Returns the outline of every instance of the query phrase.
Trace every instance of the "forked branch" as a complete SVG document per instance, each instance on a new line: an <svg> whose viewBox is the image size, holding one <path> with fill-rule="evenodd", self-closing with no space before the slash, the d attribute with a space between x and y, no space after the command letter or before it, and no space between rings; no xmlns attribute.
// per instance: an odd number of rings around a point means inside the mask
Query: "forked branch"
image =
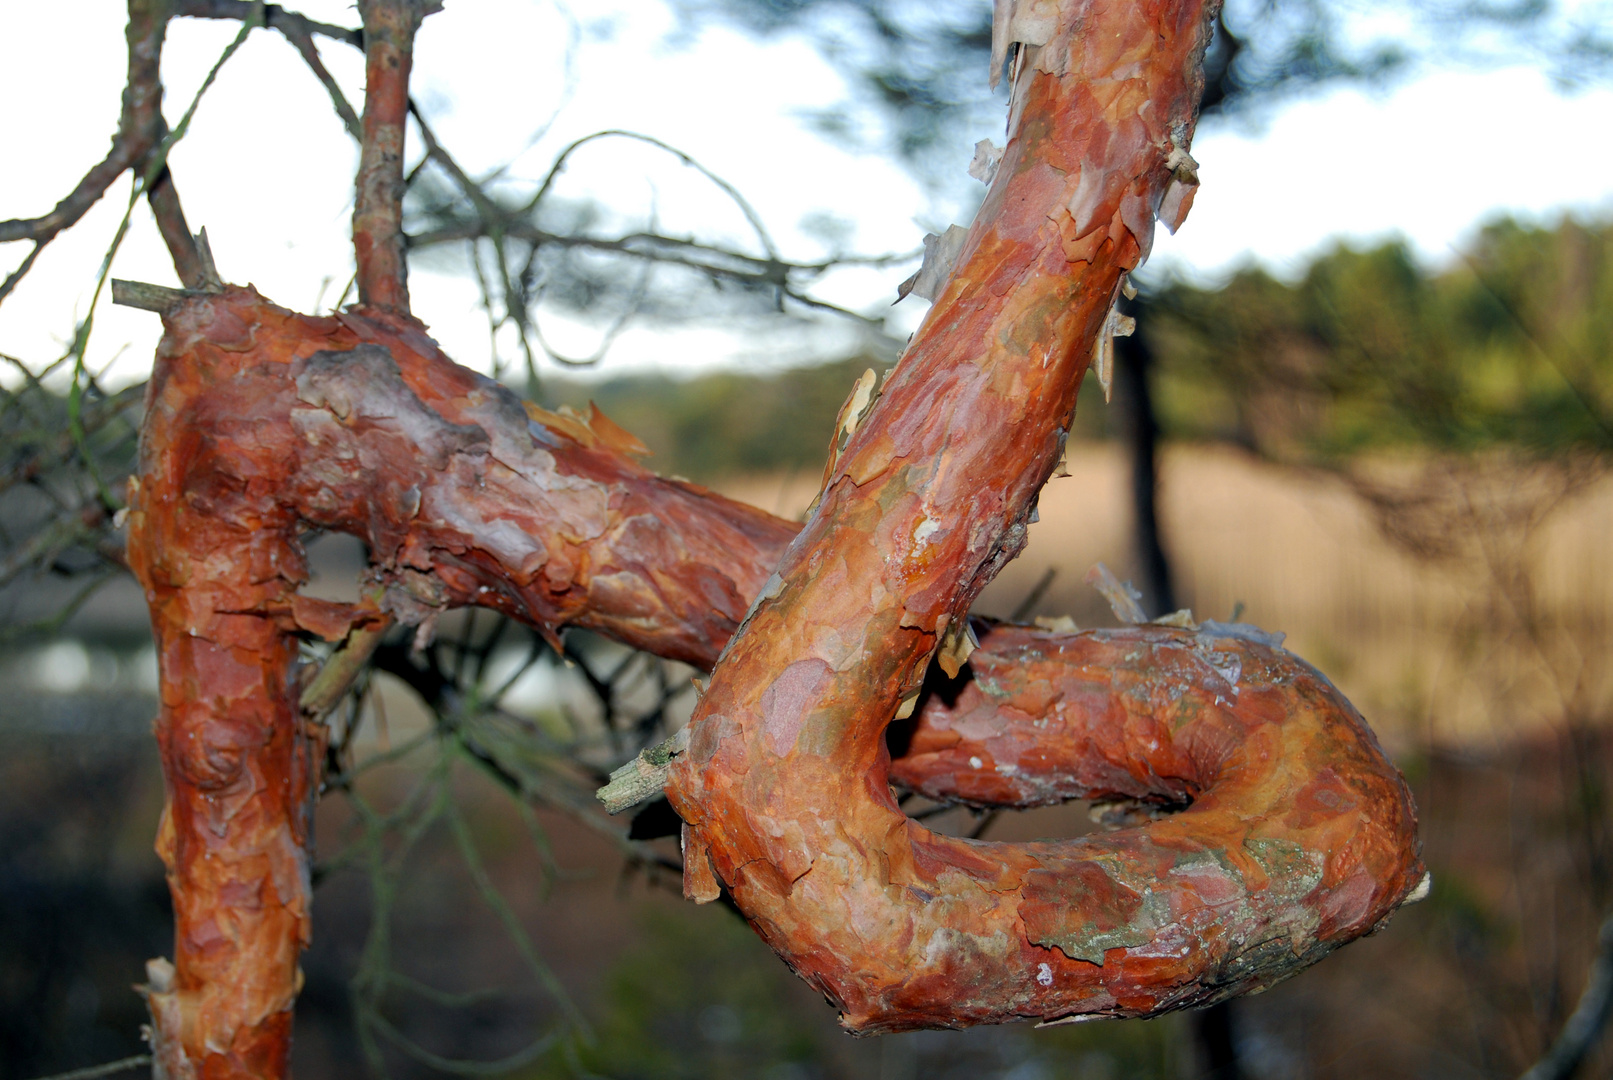
<svg viewBox="0 0 1613 1080"><path fill-rule="evenodd" d="M85 174L71 192L48 213L36 218L0 221L0 243L29 240L34 246L21 265L0 284L0 302L6 298L31 268L39 252L59 234L79 221L123 174L133 168L141 180L150 174L147 195L182 282L191 287L201 265L192 237L186 227L173 180L165 164L156 157L168 132L161 111L160 58L171 10L166 0L130 0L126 33L128 65L119 123L109 153Z"/></svg>

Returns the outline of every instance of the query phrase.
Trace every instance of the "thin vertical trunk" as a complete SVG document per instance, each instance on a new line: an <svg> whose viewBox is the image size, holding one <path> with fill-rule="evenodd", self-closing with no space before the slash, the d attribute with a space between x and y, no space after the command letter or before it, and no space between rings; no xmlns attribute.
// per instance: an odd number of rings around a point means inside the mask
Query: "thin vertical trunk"
<svg viewBox="0 0 1613 1080"><path fill-rule="evenodd" d="M1123 413L1122 425L1129 465L1129 487L1134 531L1133 543L1144 607L1154 618L1178 609L1170 566L1161 535L1158 508L1158 446L1160 431L1153 401L1151 384L1153 356L1144 332L1116 340L1117 359L1115 376L1118 402Z"/></svg>
<svg viewBox="0 0 1613 1080"><path fill-rule="evenodd" d="M1160 430L1152 392L1154 358L1145 330L1117 341L1116 379L1129 464L1134 550L1144 608L1154 618L1178 609L1170 565L1160 530L1158 449ZM1230 1001L1219 1002L1193 1014L1193 1027L1200 1054L1207 1069L1207 1080L1240 1080L1242 1074L1237 1051L1235 1005Z"/></svg>
<svg viewBox="0 0 1613 1080"><path fill-rule="evenodd" d="M402 201L405 187L403 165L414 38L422 17L422 0L361 0L359 7L362 18L366 61L366 92L362 123L362 141L354 207L353 232L360 306L406 314L409 310L405 240L402 224Z"/></svg>
<svg viewBox="0 0 1613 1080"><path fill-rule="evenodd" d="M154 1054L165 1079L279 1077L288 1071L293 1001L301 981L296 959L309 940L308 825L322 736L300 723L294 677L296 642L264 609L288 602L289 580L302 576L294 519L265 499L236 501L232 486L252 484L238 460L208 460L203 416L191 415L191 438L155 439L147 426L138 483L131 483L128 557L148 599L159 658L161 701L156 733L165 771L167 796L156 847L167 867L176 923L174 962L153 962L148 973ZM168 384L161 361L148 398L148 414L162 409ZM184 373L206 381L206 369Z"/></svg>

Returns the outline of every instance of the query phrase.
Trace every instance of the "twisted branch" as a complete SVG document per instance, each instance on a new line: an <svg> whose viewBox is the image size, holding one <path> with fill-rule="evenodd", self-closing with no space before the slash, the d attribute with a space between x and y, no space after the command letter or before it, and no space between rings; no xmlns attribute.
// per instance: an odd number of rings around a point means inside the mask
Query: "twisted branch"
<svg viewBox="0 0 1613 1080"><path fill-rule="evenodd" d="M1157 1014L1268 986L1381 923L1421 880L1409 794L1348 705L1320 677L1286 669L1284 654L1234 633L1121 632L1070 658L1095 674L1040 686L1031 700L1106 716L1128 751L1112 758L1088 747L1110 776L1127 774L1152 795L1205 796L1184 814L1099 839L1013 846L940 837L904 816L889 792L885 726L913 710L931 658L967 658L966 611L983 586L1020 550L1036 495L1060 458L1083 371L1105 349L1123 276L1146 257L1158 213L1179 221L1196 180L1187 151L1215 3L1179 0L1103 5L1064 0L1051 27L1047 9L999 3L998 46L1016 51L1007 148L981 211L923 326L833 468L819 505L716 667L691 724L688 750L671 762L667 796L685 823L685 893L705 901L725 890L772 948L842 1010L842 1022L856 1032ZM1074 730L1099 744L1104 727L1077 721ZM1240 680L1246 670L1266 692L1255 698ZM984 754L967 762L990 783Z"/></svg>

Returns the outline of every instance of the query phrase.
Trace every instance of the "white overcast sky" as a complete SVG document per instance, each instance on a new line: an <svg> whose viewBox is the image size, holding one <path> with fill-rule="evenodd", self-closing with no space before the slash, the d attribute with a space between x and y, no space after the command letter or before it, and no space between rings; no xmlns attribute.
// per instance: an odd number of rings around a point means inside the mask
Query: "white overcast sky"
<svg viewBox="0 0 1613 1080"><path fill-rule="evenodd" d="M827 213L850 223L852 249L867 253L910 250L947 215L898 166L878 155L846 152L805 128L801 113L846 99L847 85L804 39L755 41L718 26L672 45L673 18L654 0L593 0L575 6L585 24L574 93L544 140L526 145L558 103L568 22L547 2L452 0L421 32L414 87L442 140L473 174L514 160L514 176L541 176L559 145L599 128L630 128L679 145L735 184L752 201L788 257L817 258L824 245L801 222ZM1193 146L1205 183L1183 231L1156 244L1153 265L1209 280L1253 259L1287 275L1339 239L1358 244L1402 234L1429 263L1443 262L1484 221L1505 211L1547 223L1562 213L1613 216L1612 89L1560 96L1541 73L1521 69L1432 75L1382 93L1345 89L1290 103L1254 127L1205 127ZM206 226L224 278L255 283L270 299L300 310L331 304L352 272L348 236L354 149L297 55L277 34L259 30L226 66L171 160L192 226ZM125 64L120 0L0 1L0 147L0 218L42 214L105 152L116 122ZM129 198L125 181L43 254L29 278L0 309L0 350L36 365L58 354L89 303L98 265ZM711 186L666 155L637 146L598 144L578 156L561 189L601 199L631 216L653 209L663 230L746 243L745 221ZM797 361L822 344L710 326L671 330L633 327L617 342L605 367L692 370L717 362ZM466 277L420 267L410 280L416 311L455 357L484 368L491 353L474 286ZM103 297L88 358L114 385L143 377L159 330L155 316L112 307ZM172 27L164 63L169 121L176 121L236 27L180 20ZM863 310L884 304L911 267L841 272L821 284L816 295ZM173 283L173 273L142 205L112 271L118 277ZM325 61L356 104L362 99L362 64L353 50L326 42ZM595 331L551 317L545 327L563 347L588 352ZM313 0L291 6L330 22L355 23L350 3ZM893 333L912 328L923 302L911 299L890 311ZM15 267L27 248L17 243L0 249L0 271ZM1001 134L983 130L958 144L958 170L966 168L973 139Z"/></svg>

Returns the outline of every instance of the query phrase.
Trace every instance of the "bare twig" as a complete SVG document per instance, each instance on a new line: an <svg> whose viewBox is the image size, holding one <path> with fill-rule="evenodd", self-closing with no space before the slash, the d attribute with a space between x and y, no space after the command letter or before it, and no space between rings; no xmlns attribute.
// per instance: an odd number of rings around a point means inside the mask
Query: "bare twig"
<svg viewBox="0 0 1613 1080"><path fill-rule="evenodd" d="M0 560L0 585L4 585L32 566L48 561L63 550L88 539L99 531L102 520L92 512L59 518L36 532L29 540Z"/></svg>
<svg viewBox="0 0 1613 1080"><path fill-rule="evenodd" d="M1029 621L1057 575L1057 567L1049 566L1009 616L1009 622L1022 623Z"/></svg>
<svg viewBox="0 0 1613 1080"><path fill-rule="evenodd" d="M0 301L4 300L31 268L40 251L60 233L79 221L125 171L144 161L162 139L165 130L161 114L160 55L170 13L164 0L129 0L130 19L126 30L128 69L119 124L109 153L86 173L72 191L48 213L37 218L0 221L0 243L30 239L35 245L21 265L0 285Z"/></svg>
<svg viewBox="0 0 1613 1080"><path fill-rule="evenodd" d="M670 763L674 757L688 749L689 731L686 726L661 743L645 748L634 758L611 773L608 783L596 791L596 797L611 815L617 814L660 795L666 787Z"/></svg>
<svg viewBox="0 0 1613 1080"><path fill-rule="evenodd" d="M442 147L418 106L411 100L409 107L419 129L426 151L426 158L442 169L460 190L475 210L480 228L478 236L484 235L492 241L504 302L504 320L513 320L528 360L530 375L532 364L531 348L527 338L528 322L525 297L519 293L510 276L504 241L508 217L481 185L475 182ZM472 252L478 278L482 277L479 256ZM483 292L491 315L491 297L483 281ZM495 339L498 326L495 322L494 329Z"/></svg>
<svg viewBox="0 0 1613 1080"><path fill-rule="evenodd" d="M553 233L535 225L530 218L508 215L500 208L500 221L506 237L538 244L612 252L676 263L715 276L775 285L785 284L790 274L817 276L841 266L885 267L913 261L921 252L917 250L868 256L849 255L810 262L794 262L778 258L764 258L683 237L643 231L612 238ZM445 243L475 239L487 235L479 218L446 223L408 237L410 248L423 248Z"/></svg>
<svg viewBox="0 0 1613 1080"><path fill-rule="evenodd" d="M715 280L730 281L747 288L776 290L782 298L805 306L872 323L880 322L859 312L816 299L801 291L804 284L792 283L792 278L813 279L838 266L887 266L911 261L917 252L862 256L798 263L775 258L761 258L685 238L643 231L615 238L551 233L526 220L505 218L501 224L503 240L519 240L538 247L547 246L621 254L649 262L681 267ZM410 248L421 248L458 240L475 239L487 235L480 220L469 220L432 229L409 238Z"/></svg>
<svg viewBox="0 0 1613 1080"><path fill-rule="evenodd" d="M492 293L474 249L472 258L494 335L505 322L513 323L530 370L534 362L533 339L550 359L565 366L589 366L599 362L640 306L648 290L650 270L658 263L680 266L710 278L773 291L781 307L784 300L872 323L880 321L806 295L791 278L814 278L838 265L886 265L911 260L912 253L866 257L851 256L812 263L794 263L780 259L752 210L730 185L677 149L630 133L604 132L646 141L675 155L729 193L757 228L759 241L770 254L760 257L650 230L613 238L553 234L536 226L534 212L567 156L589 140L579 140L564 149L534 199L519 207L504 207L488 193L486 183L472 179L443 147L416 104L409 104L425 146L425 160L437 165L470 204L471 215L408 238L411 249L460 240L489 240L493 246L495 267L504 307L502 318L492 311ZM546 246L616 253L640 260L645 266L621 315L613 322L594 351L584 357L565 356L550 345L528 309L537 297L530 295L526 272L512 276L508 251L510 239L529 243L528 271L538 250Z"/></svg>
<svg viewBox="0 0 1613 1080"><path fill-rule="evenodd" d="M632 318L640 309L648 292L655 261L646 260L623 309L606 330L593 352L581 357L562 354L549 344L535 318L526 313L524 299L519 323L524 327L528 325L544 352L552 360L566 367L590 367L601 361ZM536 372L532 368L532 358L528 355L529 374L535 377Z"/></svg>
<svg viewBox="0 0 1613 1080"><path fill-rule="evenodd" d="M295 19L283 18L271 25L282 33L297 50L307 65L326 90L335 111L352 137L362 143L362 126L358 116L338 85L322 62L310 28L310 21L299 16Z"/></svg>
<svg viewBox="0 0 1613 1080"><path fill-rule="evenodd" d="M1599 947L1577 1007L1565 1024L1557 1039L1543 1057L1521 1076L1521 1080L1568 1080L1575 1075L1600 1038L1613 1012L1613 916L1602 923L1599 935Z"/></svg>
<svg viewBox="0 0 1613 1080"><path fill-rule="evenodd" d="M143 157L161 137L159 61L168 19L167 7L159 0L130 0L130 21L126 31L128 47L128 73L119 125L107 156L85 174L76 187L47 214L31 219L16 219L0 222L0 243L29 239L42 246L79 220L123 173Z"/></svg>
<svg viewBox="0 0 1613 1080"><path fill-rule="evenodd" d="M111 280L112 301L114 305L144 310L160 314L167 312L188 297L198 295L200 290L178 290L153 284L115 279Z"/></svg>
<svg viewBox="0 0 1613 1080"><path fill-rule="evenodd" d="M323 63L313 38L317 35L363 50L363 32L314 20L278 5L261 5L264 25L281 33L297 50L311 71L326 89L336 113L355 140L362 141L362 128L357 114ZM198 18L245 20L255 16L257 5L246 0L180 0L175 9L174 15Z"/></svg>
<svg viewBox="0 0 1613 1080"><path fill-rule="evenodd" d="M180 17L245 20L255 17L260 7L265 25L290 37L294 34L305 37L318 35L359 49L363 49L363 37L361 31L317 21L274 4L260 4L245 0L179 0L174 4L173 15Z"/></svg>
<svg viewBox="0 0 1613 1080"><path fill-rule="evenodd" d="M31 268L44 246L44 242L36 240L29 253L20 264L0 285L0 301L4 300Z"/></svg>
<svg viewBox="0 0 1613 1080"><path fill-rule="evenodd" d="M685 165L694 169L724 192L737 207L750 225L766 255L775 262L779 257L776 247L756 211L734 186L684 151L663 141L641 133L618 129L607 129L584 136L567 145L556 158L537 191L525 206L527 214L536 209L552 188L572 155L589 143L606 138L621 138L658 148L676 157Z"/></svg>
<svg viewBox="0 0 1613 1080"><path fill-rule="evenodd" d="M148 189L147 195L158 229L169 251L180 281L188 288L201 288L207 282L207 273L195 240L186 221L180 200L169 167L164 162Z"/></svg>
<svg viewBox="0 0 1613 1080"><path fill-rule="evenodd" d="M382 621L353 630L326 662L312 681L303 691L300 698L300 707L306 719L321 722L340 702L356 678L365 668L393 622L389 617Z"/></svg>
<svg viewBox="0 0 1613 1080"><path fill-rule="evenodd" d="M248 19L208 72L176 127L164 135L159 143L141 156L140 169L131 188L129 203L104 256L89 304L89 312L79 324L69 354L75 362L68 395L67 425L79 455L98 487L103 505L114 509L119 503L101 477L88 447L81 412L86 380L85 357L99 299L109 279L111 267L131 224L135 205L164 167L168 153L185 135L201 101L213 84L222 68L240 47L258 24L255 19ZM204 232L196 238L194 249L204 285L220 286L206 245ZM132 36L135 16L145 0L130 0ZM159 112L154 121L154 130L165 130L166 124ZM135 67L135 49L131 47L131 72ZM154 90L159 99L161 91L159 83ZM131 88L136 83L131 75Z"/></svg>
<svg viewBox="0 0 1613 1080"><path fill-rule="evenodd" d="M96 1080L101 1077L109 1076L150 1065L153 1058L148 1054L140 1054L99 1065L82 1068L38 1078L36 1080Z"/></svg>
<svg viewBox="0 0 1613 1080"><path fill-rule="evenodd" d="M145 188L160 231L170 251L181 281L188 286L199 284L201 268L165 158L167 150L174 140L161 113L160 59L166 27L172 12L165 0L129 0L128 71L119 126L111 150L50 213L36 219L17 219L0 223L0 242L30 238L35 246L19 268L0 286L1 301L29 270L40 250L62 231L76 223L124 172L134 167L145 176Z"/></svg>

